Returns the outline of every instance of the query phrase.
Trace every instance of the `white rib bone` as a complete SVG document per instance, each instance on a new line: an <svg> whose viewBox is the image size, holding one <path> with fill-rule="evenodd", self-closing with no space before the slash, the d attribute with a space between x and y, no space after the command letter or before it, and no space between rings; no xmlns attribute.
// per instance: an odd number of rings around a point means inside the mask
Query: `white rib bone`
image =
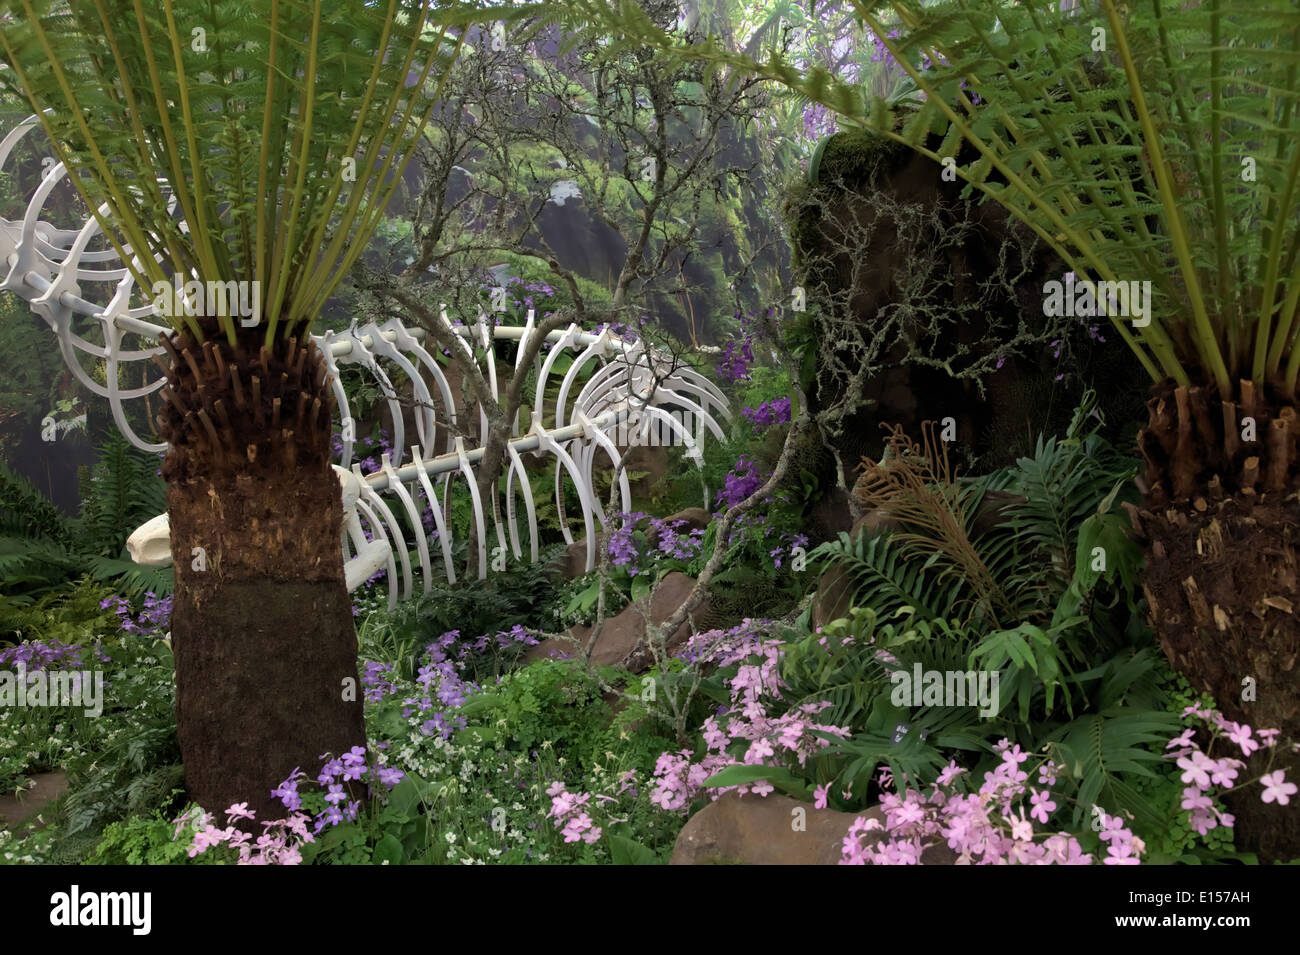
<svg viewBox="0 0 1300 955"><path fill-rule="evenodd" d="M727 400L713 383L689 367L674 367L640 340L628 343L607 328L592 334L574 324L546 335L549 351L536 357L537 380L528 431L520 435L524 414L511 421L504 466L505 515L500 514L500 474L493 481L490 501L481 500L475 476L484 448L468 449L453 428L478 414L481 438L487 434L486 408L461 407L423 329L409 329L394 317L383 323L311 336L322 352L341 421L352 418L339 364L356 363L380 386L393 419L393 449L376 472L365 476L353 461L354 439L345 436L338 472L344 501L342 547L347 585L354 590L382 568L387 570L389 608L414 593L412 567L403 525L380 494L394 494L414 534L425 593L431 588L433 566L414 491L416 486L431 509L446 578L455 583L453 532L448 520L454 476L468 485L478 549L479 578L487 575L487 524L490 517L498 544L523 557L514 484L519 483L528 519L530 560L538 560L540 544L532 486L523 455L550 460L563 540L574 542L564 508L564 479L573 482L581 505L588 571L595 566L595 525L607 526L608 518L593 489L596 457L602 452L618 467L622 453L610 434L638 414L644 431L652 419L665 423L700 465L700 442L706 430L721 440L731 415ZM116 249L88 249L102 229L93 215L77 229L62 229L41 218L41 211L66 172L60 162L44 173L20 221L0 219L0 289L16 292L50 326L66 364L81 385L109 401L114 423L135 447L156 452L167 448L136 433L124 403L156 393L167 382L150 361L163 347L123 348L127 335L155 341L172 329L149 320L158 314L147 289L137 289L135 276L147 272L129 245L121 245L133 268L127 268ZM515 374L527 374L521 359L537 332L534 309L522 327L500 327L480 313L474 323L453 325L442 304L436 314L462 354L474 360L473 342L487 350L484 378L494 399L500 394L492 342L518 341ZM140 563L164 567L171 561L168 518L161 514L133 532L127 548ZM410 446L410 463L402 464L407 428L394 383L381 361L390 363L409 379L417 406L412 415L417 442ZM30 116L0 139L0 170L37 121ZM118 387L119 370L139 362L155 373L142 387ZM431 375L450 427L443 448L433 448L439 426L425 372ZM557 399L549 404L544 398L562 352L574 359L559 381ZM106 363L106 385L99 384L81 363L83 354ZM689 411L697 420L693 436L666 409ZM86 298L81 283L97 290L112 285L112 294L101 304ZM622 509L631 508L630 482L624 472L618 486ZM175 217L177 199L160 179L166 215ZM571 392L593 359L598 364L574 399ZM82 337L87 319L103 344ZM133 308L129 304L137 290L147 304Z"/></svg>

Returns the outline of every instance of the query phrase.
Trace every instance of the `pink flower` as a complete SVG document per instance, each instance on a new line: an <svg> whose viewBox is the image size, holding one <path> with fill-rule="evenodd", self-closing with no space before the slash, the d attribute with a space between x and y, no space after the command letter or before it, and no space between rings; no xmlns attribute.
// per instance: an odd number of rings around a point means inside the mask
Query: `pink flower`
<svg viewBox="0 0 1300 955"><path fill-rule="evenodd" d="M1240 761L1229 758L1225 758L1215 761L1216 767L1211 774L1212 782L1225 788L1232 788L1233 782L1238 774L1238 768L1246 765Z"/></svg>
<svg viewBox="0 0 1300 955"><path fill-rule="evenodd" d="M774 791L774 786L766 780L759 780L752 785L752 791L756 794L765 797L769 794Z"/></svg>
<svg viewBox="0 0 1300 955"><path fill-rule="evenodd" d="M1018 744L1003 752L1003 756L1004 762L1017 766L1025 761L1029 758L1029 754L1022 751Z"/></svg>
<svg viewBox="0 0 1300 955"><path fill-rule="evenodd" d="M1189 756L1181 757L1177 760L1177 765L1186 771L1180 776L1183 782L1192 784L1201 789L1207 789L1211 786L1209 772L1217 767L1215 763L1199 750L1195 750Z"/></svg>
<svg viewBox="0 0 1300 955"><path fill-rule="evenodd" d="M1260 744L1252 738L1251 726L1242 724L1236 727L1229 735L1229 739L1241 748L1243 756L1249 757L1251 753L1261 748Z"/></svg>
<svg viewBox="0 0 1300 955"><path fill-rule="evenodd" d="M1141 863L1137 853L1137 849L1134 844L1126 842L1118 843L1109 845L1107 857L1103 859L1103 863L1109 865L1137 865Z"/></svg>
<svg viewBox="0 0 1300 955"><path fill-rule="evenodd" d="M228 821L236 819L254 819L255 813L249 810L247 802L235 804L230 806L226 813Z"/></svg>
<svg viewBox="0 0 1300 955"><path fill-rule="evenodd" d="M1264 790L1261 796L1263 802L1270 803L1275 800L1280 805L1288 805L1290 796L1296 793L1298 788L1296 784L1285 782L1285 770L1278 770L1262 777L1260 782L1264 785Z"/></svg>
<svg viewBox="0 0 1300 955"><path fill-rule="evenodd" d="M1032 805L1030 816L1043 824L1047 824L1051 812L1057 808L1057 804L1052 800L1050 792L1036 792L1031 794L1030 800Z"/></svg>
<svg viewBox="0 0 1300 955"><path fill-rule="evenodd" d="M966 769L957 765L954 761L950 761L950 763L942 770L937 779L937 784L941 786L947 786L954 779L961 774L966 772Z"/></svg>
<svg viewBox="0 0 1300 955"><path fill-rule="evenodd" d="M1033 837L1033 827L1031 822L1024 818L1022 807L1019 817L1011 817L1011 830L1012 838L1018 841L1029 842Z"/></svg>
<svg viewBox="0 0 1300 955"><path fill-rule="evenodd" d="M827 808L827 798L830 784L829 783L822 786L816 787L814 791L814 807L817 809L823 809Z"/></svg>

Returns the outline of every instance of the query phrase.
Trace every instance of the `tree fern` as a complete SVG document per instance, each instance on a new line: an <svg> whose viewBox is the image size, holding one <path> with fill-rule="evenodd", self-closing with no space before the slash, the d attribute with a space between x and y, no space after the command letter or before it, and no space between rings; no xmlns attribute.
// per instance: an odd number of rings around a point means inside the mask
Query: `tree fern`
<svg viewBox="0 0 1300 955"><path fill-rule="evenodd" d="M688 43L656 26L633 1L569 0L562 13L618 31L624 41L775 81L938 163L967 147L978 159L951 165L957 176L1031 228L1079 277L1152 282L1153 302L1148 324L1130 326L1127 315L1110 314L1114 329L1155 381L1171 377L1180 386L1207 383L1228 401L1238 380L1275 384L1292 401L1300 371L1300 202L1300 110L1300 13L1291 0L1260 0L1245 7L1222 0L1178 4L1162 0L1096 0L1070 8L1056 0L851 0L850 6L927 99L911 115L896 112L883 99L866 97L853 78L792 62L774 51L762 63L713 37ZM814 4L825 12L847 4Z"/></svg>

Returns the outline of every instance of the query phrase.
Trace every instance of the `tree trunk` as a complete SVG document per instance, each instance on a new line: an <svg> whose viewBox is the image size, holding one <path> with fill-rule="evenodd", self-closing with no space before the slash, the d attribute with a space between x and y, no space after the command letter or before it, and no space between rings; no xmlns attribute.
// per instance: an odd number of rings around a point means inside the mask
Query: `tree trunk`
<svg viewBox="0 0 1300 955"><path fill-rule="evenodd" d="M340 487L329 463L330 403L321 357L313 346L278 343L272 354L260 349L260 336L241 331L240 348L234 349L209 326L209 342L202 347L187 337L169 343L173 358L161 429L172 445L165 466L176 584L172 636L177 681L176 718L188 792L206 810L220 814L232 803L247 802L260 820L282 816L286 810L270 792L299 767L314 777L323 753L339 754L365 742L355 631L341 554L342 508Z"/></svg>
<svg viewBox="0 0 1300 955"><path fill-rule="evenodd" d="M1282 731L1276 751L1253 754L1240 780L1260 775L1272 755L1272 769L1287 769L1292 780L1300 763L1288 742L1300 742L1300 598L1297 585L1300 565L1300 501L1296 496L1294 411L1270 405L1244 385L1240 404L1210 401L1198 390L1165 388L1150 402L1151 421L1138 439L1147 463L1148 494L1146 507L1133 513L1134 524L1147 556L1144 587L1150 622L1170 663L1199 691L1211 693L1224 717L1257 729L1273 727ZM1262 862L1300 858L1300 811L1262 802L1257 784L1224 798L1235 817L1236 848L1258 853ZM1242 441L1242 419L1254 417L1257 441ZM1241 757L1230 744L1214 755Z"/></svg>

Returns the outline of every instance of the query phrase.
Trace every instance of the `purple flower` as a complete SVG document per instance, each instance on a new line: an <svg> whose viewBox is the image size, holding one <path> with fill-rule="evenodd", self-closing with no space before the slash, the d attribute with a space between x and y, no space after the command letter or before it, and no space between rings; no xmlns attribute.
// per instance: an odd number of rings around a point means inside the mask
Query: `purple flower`
<svg viewBox="0 0 1300 955"><path fill-rule="evenodd" d="M791 415L791 402L789 397L784 397L761 403L757 409L748 407L743 408L741 413L743 417L753 425L756 431L761 434L772 426L789 423Z"/></svg>
<svg viewBox="0 0 1300 955"><path fill-rule="evenodd" d="M812 103L803 110L803 130L805 138L811 142L816 142L836 132L836 123L835 114L824 105L820 103Z"/></svg>
<svg viewBox="0 0 1300 955"><path fill-rule="evenodd" d="M717 492L716 501L729 507L736 506L757 491L765 482L766 478L758 472L756 462L747 455L742 455L737 461L731 472L724 478L724 487Z"/></svg>
<svg viewBox="0 0 1300 955"><path fill-rule="evenodd" d="M385 766L378 768L378 776L381 783L391 789L406 777L401 770Z"/></svg>

